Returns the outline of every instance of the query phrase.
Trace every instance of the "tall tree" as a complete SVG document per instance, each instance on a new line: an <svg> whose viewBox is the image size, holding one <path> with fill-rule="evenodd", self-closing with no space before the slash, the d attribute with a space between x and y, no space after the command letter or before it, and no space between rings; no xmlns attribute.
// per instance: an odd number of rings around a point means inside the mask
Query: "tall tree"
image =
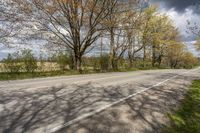
<svg viewBox="0 0 200 133"><path fill-rule="evenodd" d="M184 44L183 44L179 42L173 42L172 40L171 44L169 44L166 50L167 50L166 56L167 56L168 61L171 68L176 68L178 64L182 61L182 57L183 57L185 53L184 50Z"/></svg>
<svg viewBox="0 0 200 133"><path fill-rule="evenodd" d="M151 28L151 24L152 20L156 14L156 8L154 7L149 7L151 8L146 8L148 9L144 10L141 16L141 22L142 22L140 27L141 27L140 29L141 37L143 52L143 58L144 62L146 60L147 48L148 47L149 47L152 36L151 31L152 33Z"/></svg>
<svg viewBox="0 0 200 133"><path fill-rule="evenodd" d="M75 67L77 70L81 71L82 63L82 57L86 51L90 49L95 41L99 38L101 34L103 29L102 24L106 17L110 14L111 10L115 5L115 1L114 3L113 0L17 0L16 3L21 10L29 19L31 21L37 25L37 29L41 31L46 31L46 36L53 44L57 46L61 46L65 47L69 49L73 52ZM51 32L51 36L49 33L47 32Z"/></svg>
<svg viewBox="0 0 200 133"><path fill-rule="evenodd" d="M140 33L142 25L141 21L142 23L141 15L142 17L142 12L136 11L138 10L132 10L134 11L130 11L126 13L126 17L128 18L125 24L124 24L126 40L127 40L128 50L127 49L129 62L129 67L132 67L134 59L135 59L135 55L143 49L143 45L141 43L141 35Z"/></svg>
<svg viewBox="0 0 200 133"><path fill-rule="evenodd" d="M115 1L113 0L112 3L116 5L115 6L114 8L110 8L110 13L106 18L106 20L104 24L106 28L106 33L109 37L110 41L109 48L110 46L110 68L113 69L117 69L117 65L116 65L119 58L124 54L128 47L127 46L127 42L125 42L127 39L127 34L125 33L130 27L130 29L134 27L131 27L129 19L131 18L137 9L138 1L138 0L119 1ZM133 20L132 23L134 23Z"/></svg>
<svg viewBox="0 0 200 133"><path fill-rule="evenodd" d="M154 67L156 63L158 63L159 67L161 63L165 53L165 49L166 49L170 41L178 41L178 37L179 35L177 30L173 25L170 19L166 15L160 14L155 14L152 18L150 22L149 21L149 26L148 31L150 35L150 39L148 41L151 46L152 58L152 66ZM166 35L167 33L167 37Z"/></svg>

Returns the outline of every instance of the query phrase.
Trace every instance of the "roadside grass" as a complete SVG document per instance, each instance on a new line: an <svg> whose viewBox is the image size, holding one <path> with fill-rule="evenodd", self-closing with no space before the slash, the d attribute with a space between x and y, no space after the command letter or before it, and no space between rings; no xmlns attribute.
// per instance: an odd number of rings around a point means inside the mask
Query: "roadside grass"
<svg viewBox="0 0 200 133"><path fill-rule="evenodd" d="M170 114L168 115L171 121L171 125L170 126L166 128L166 133L200 133L200 80L195 80L197 81L193 81L193 83L190 88L187 95L180 108L175 114Z"/></svg>
<svg viewBox="0 0 200 133"><path fill-rule="evenodd" d="M84 69L83 69L81 73L77 71L73 70L69 70L61 71L60 70L54 71L48 71L40 72L42 71L32 72L20 72L16 73L10 72L0 72L0 81L13 80L25 79L38 78L50 77L59 76L64 76L75 75L92 74L101 73L118 72L130 72L142 70L151 70L164 69L168 69L166 68L121 68L115 71L116 70L111 70L101 71L100 69L96 70L86 68Z"/></svg>
<svg viewBox="0 0 200 133"><path fill-rule="evenodd" d="M171 69L167 67L157 67L145 66L141 65L143 66L139 66L130 68L126 68L122 67L115 71L116 70L107 70L103 71L99 69L95 70L91 68L87 67L84 68L81 73L77 71L73 70L67 70L61 71L61 70L43 71L29 72L20 72L16 73L12 72L1 72L0 70L0 81L11 80L29 79L34 78L55 77L53 76L67 76L72 75L89 74L102 73L115 72L129 72L143 70L150 70L167 69Z"/></svg>
<svg viewBox="0 0 200 133"><path fill-rule="evenodd" d="M40 78L48 77L61 76L78 75L83 74L81 75L86 74L91 74L100 73L115 72L113 71L103 71L105 72L91 70L87 69L89 70L82 70L82 72L81 73L77 71L73 70L59 71L54 71L38 72L32 72L34 73L28 72L20 72L16 73L10 72L0 72L0 81L13 80L25 79ZM133 69L129 70L120 70L117 72L137 71L135 70L137 69Z"/></svg>
<svg viewBox="0 0 200 133"><path fill-rule="evenodd" d="M11 73L5 72L1 72L0 75L0 79L1 81L8 80L26 79L32 78L47 77L60 76L69 75L73 75L80 74L76 71L49 71L47 72L33 72L35 73L27 72Z"/></svg>
<svg viewBox="0 0 200 133"><path fill-rule="evenodd" d="M112 70L104 71L97 70L95 71L96 70L85 69L84 71L83 69L81 73L77 71L73 70L59 71L52 71L40 72L36 72L30 73L32 72L20 72L16 73L8 72L0 72L0 81L13 80L25 79L38 78L50 77L59 76L63 76L76 75L91 74L100 73L117 72L123 72L136 71L140 69L121 69L117 71L110 71Z"/></svg>
<svg viewBox="0 0 200 133"><path fill-rule="evenodd" d="M1 63L0 61L0 81L11 80L25 79L50 77L59 76L66 76L70 75L87 74L102 73L115 72L127 72L143 70L147 70L166 69L170 69L168 66L164 65L152 67L152 65L151 61L143 61L137 60L139 61L135 61L135 62L131 68L128 63L123 63L119 64L119 69L117 70L109 70L108 68L105 70L101 70L100 67L98 63L96 64L95 65L90 63L90 65L86 65L86 63L83 67L82 73L78 73L80 72L74 70L70 70L70 69L62 71L57 63L53 62L42 62L44 63L39 62L37 63L38 67L38 69L34 72L25 72L22 70L21 70L18 72L7 72L6 68L4 67L4 63ZM187 68L190 69L192 68Z"/></svg>

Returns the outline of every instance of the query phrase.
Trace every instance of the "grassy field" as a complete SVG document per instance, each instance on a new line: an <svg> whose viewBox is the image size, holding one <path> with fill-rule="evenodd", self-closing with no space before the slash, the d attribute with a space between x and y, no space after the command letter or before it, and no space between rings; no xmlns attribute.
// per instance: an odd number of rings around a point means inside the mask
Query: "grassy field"
<svg viewBox="0 0 200 133"><path fill-rule="evenodd" d="M200 133L200 80L197 80L193 82L188 93L179 110L174 114L170 114L169 117L170 118L172 123L171 126L166 129L166 133Z"/></svg>

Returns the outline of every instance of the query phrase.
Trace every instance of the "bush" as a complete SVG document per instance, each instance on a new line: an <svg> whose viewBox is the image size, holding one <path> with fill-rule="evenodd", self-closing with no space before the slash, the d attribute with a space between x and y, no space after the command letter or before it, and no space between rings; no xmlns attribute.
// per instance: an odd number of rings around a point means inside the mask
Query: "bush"
<svg viewBox="0 0 200 133"><path fill-rule="evenodd" d="M135 61L136 65L135 63L136 68L144 70L148 69L152 69L152 65L151 61L148 61L139 60Z"/></svg>
<svg viewBox="0 0 200 133"><path fill-rule="evenodd" d="M108 54L105 54L101 56L100 59L100 64L101 70L106 71L109 69L109 59L110 59Z"/></svg>
<svg viewBox="0 0 200 133"><path fill-rule="evenodd" d="M34 56L34 55L31 50L27 49L23 50L21 52L22 56L21 54L22 57L21 57L23 64L23 66L26 72L32 72L32 73L36 70L38 66L37 65L37 60Z"/></svg>
<svg viewBox="0 0 200 133"><path fill-rule="evenodd" d="M56 57L56 61L59 65L61 71L64 71L69 63L70 61L68 54L63 52L58 52Z"/></svg>
<svg viewBox="0 0 200 133"><path fill-rule="evenodd" d="M3 60L3 64L4 68L6 71L7 72L16 73L20 72L20 71L22 68L22 63L20 63L20 59L19 54L17 51L16 53L10 54L8 54L7 58Z"/></svg>

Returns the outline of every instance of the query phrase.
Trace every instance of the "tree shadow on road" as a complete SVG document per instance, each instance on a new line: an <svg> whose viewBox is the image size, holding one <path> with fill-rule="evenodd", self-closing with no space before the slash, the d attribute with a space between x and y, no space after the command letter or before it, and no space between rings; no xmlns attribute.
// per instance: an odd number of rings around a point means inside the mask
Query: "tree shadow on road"
<svg viewBox="0 0 200 133"><path fill-rule="evenodd" d="M63 122L67 122L74 119L83 114L93 111L97 109L105 104L110 103L122 98L123 97L115 92L121 92L120 86L98 87L90 83L81 86L75 85L64 86L58 87L54 87L43 90L37 90L33 91L23 90L13 91L5 90L1 90L0 97L0 132L7 133L31 132L35 130L37 132L47 132L56 125L50 125L56 123L61 125ZM39 130L35 129L42 128Z"/></svg>
<svg viewBox="0 0 200 133"><path fill-rule="evenodd" d="M50 88L43 90L28 91L28 90L11 91L7 90L1 90L0 97L0 132L7 133L41 132L48 132L55 126L64 124L86 113L92 112L105 104L109 104L134 93L137 90L133 90L135 86L133 85L126 86L126 93L124 93L124 86L112 86L104 87L89 83L81 86L75 85L70 85ZM164 86L152 88L152 90L125 101L96 115L64 128L57 132L65 132L74 133L78 132L101 133L126 133L139 131L145 133L159 131L163 125L164 121L159 121L165 114L163 113L172 110L177 105L177 101L181 99L183 94L185 93L185 89L188 84L180 84L178 88L174 89L172 86L170 90ZM185 80L182 76L179 80ZM139 85L140 87L144 87L143 85ZM174 82L173 84L178 84Z"/></svg>
<svg viewBox="0 0 200 133"><path fill-rule="evenodd" d="M174 80L170 81L170 84L166 84L156 87L155 87L150 90L135 97L128 99L123 102L108 109L100 113L71 126L64 128L57 132L66 133L162 133L164 129L170 122L167 117L167 113L175 111L179 106L187 91L187 87L189 86L191 80L198 78L196 77L189 77L179 76Z"/></svg>

